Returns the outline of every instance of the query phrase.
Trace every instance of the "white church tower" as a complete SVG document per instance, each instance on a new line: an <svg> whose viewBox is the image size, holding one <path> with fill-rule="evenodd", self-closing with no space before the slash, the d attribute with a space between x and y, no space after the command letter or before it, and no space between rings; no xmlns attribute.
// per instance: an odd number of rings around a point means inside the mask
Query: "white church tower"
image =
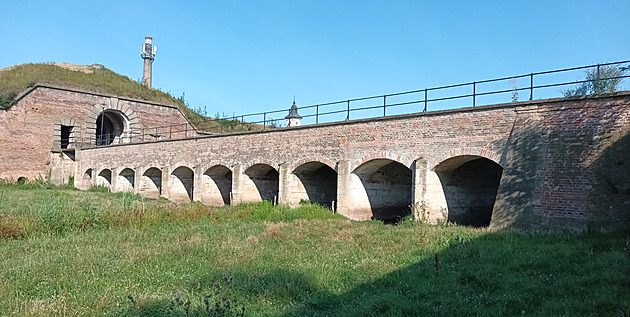
<svg viewBox="0 0 630 317"><path fill-rule="evenodd" d="M286 127L296 127L301 125L301 122L302 118L298 113L298 109L295 102L295 97L293 103L289 111L289 114L285 117L286 121Z"/></svg>

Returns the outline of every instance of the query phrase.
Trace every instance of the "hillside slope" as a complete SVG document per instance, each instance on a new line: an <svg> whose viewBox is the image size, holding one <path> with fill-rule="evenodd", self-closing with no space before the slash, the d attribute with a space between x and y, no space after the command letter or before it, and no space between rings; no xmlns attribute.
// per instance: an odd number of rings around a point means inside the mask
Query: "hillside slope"
<svg viewBox="0 0 630 317"><path fill-rule="evenodd" d="M177 106L190 120L197 121L202 117L187 107L182 100L177 99L166 93L143 85L127 77L116 73L98 64L88 65L78 65L66 63L48 63L46 64L24 64L13 66L0 70L0 109L8 109L14 104L16 95L28 88L38 83L45 83L59 85L66 87L108 94Z"/></svg>
<svg viewBox="0 0 630 317"><path fill-rule="evenodd" d="M171 105L178 107L199 132L213 134L263 130L262 126L256 124L244 123L237 120L225 120L205 117L188 108L183 101L159 90L147 87L125 76L116 73L99 64L87 65L79 65L68 63L45 63L41 64L22 64L0 69L0 110L7 110L13 106L19 93L36 84L46 83L65 87L130 98Z"/></svg>

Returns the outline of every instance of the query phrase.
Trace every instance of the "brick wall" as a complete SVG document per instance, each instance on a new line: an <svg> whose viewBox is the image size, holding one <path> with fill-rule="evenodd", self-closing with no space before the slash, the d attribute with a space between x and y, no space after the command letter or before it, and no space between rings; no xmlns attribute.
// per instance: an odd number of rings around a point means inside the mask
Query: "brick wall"
<svg viewBox="0 0 630 317"><path fill-rule="evenodd" d="M60 127L62 123L76 125L73 135L76 140L83 138L96 136L86 134L87 128L96 124L90 118L90 111L95 106L106 104L106 109L115 110L114 107L130 109L133 113L133 118L137 118L140 129L163 125L176 124L189 124L177 108L99 94L65 89L64 88L40 85L33 88L25 93L11 109L0 114L0 178L8 179L45 177L51 171L56 181L61 182L74 173L67 171L67 165L62 166L51 163L63 157L58 151L51 152L52 149L59 149Z"/></svg>

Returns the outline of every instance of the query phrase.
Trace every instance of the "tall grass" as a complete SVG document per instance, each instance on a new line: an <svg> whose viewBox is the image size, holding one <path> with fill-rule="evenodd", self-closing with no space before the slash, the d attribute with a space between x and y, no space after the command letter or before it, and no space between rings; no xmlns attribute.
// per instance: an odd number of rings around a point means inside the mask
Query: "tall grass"
<svg viewBox="0 0 630 317"><path fill-rule="evenodd" d="M48 222L45 228L27 227L24 234L0 240L0 315L56 316L69 315L94 316L132 316L239 315L244 307L246 316L557 316L626 316L630 311L630 238L627 234L552 232L492 231L447 225L435 226L409 221L393 226L371 221L355 222L344 219L319 206L307 205L295 210L265 203L213 208L196 203L176 205L164 200L147 201L135 195L53 189L22 189L6 185L0 187L0 211L20 224L25 219ZM82 227L84 219L92 219L90 226ZM28 201L31 207L16 207Z"/></svg>

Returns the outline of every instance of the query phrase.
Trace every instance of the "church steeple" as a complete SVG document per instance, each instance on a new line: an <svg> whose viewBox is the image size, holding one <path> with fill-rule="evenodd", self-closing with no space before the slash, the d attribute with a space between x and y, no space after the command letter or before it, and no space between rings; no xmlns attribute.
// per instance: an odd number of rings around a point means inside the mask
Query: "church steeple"
<svg viewBox="0 0 630 317"><path fill-rule="evenodd" d="M298 114L298 109L296 105L295 99L295 95L294 98L293 103L289 111L289 114L285 117L286 121L286 126L289 127L293 127L300 126L302 117Z"/></svg>

